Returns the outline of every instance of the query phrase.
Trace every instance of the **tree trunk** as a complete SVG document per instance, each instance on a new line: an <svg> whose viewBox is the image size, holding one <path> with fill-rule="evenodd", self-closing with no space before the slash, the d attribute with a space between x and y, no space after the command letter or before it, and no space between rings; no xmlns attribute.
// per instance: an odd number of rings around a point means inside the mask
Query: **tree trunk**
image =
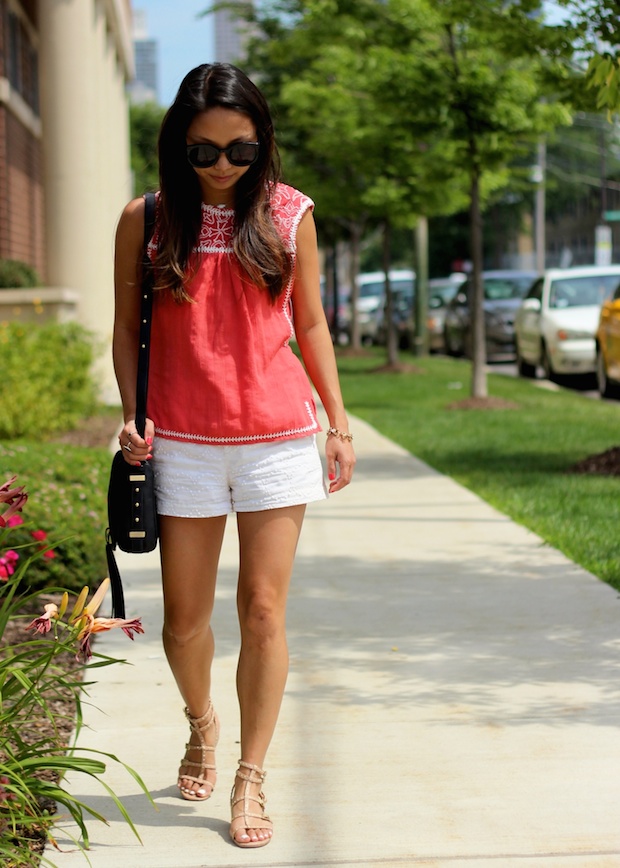
<svg viewBox="0 0 620 868"><path fill-rule="evenodd" d="M415 272L416 270L414 309L412 314L414 321L414 336L412 349L415 356L428 356L428 331L427 327L428 309L428 219L424 216L420 216L416 224L414 240L415 246Z"/></svg>
<svg viewBox="0 0 620 868"><path fill-rule="evenodd" d="M353 224L350 228L350 236L349 240L350 250L349 275L350 291L350 337L351 347L356 350L361 350L361 341L359 323L357 313L357 302L359 295L359 288L357 283L357 279L359 271L360 253L360 243L362 232L362 228L361 224Z"/></svg>
<svg viewBox="0 0 620 868"><path fill-rule="evenodd" d="M483 247L482 218L480 206L480 173L475 161L471 176L470 215L470 238L472 267L473 267L469 302L471 322L472 364L471 395L475 398L486 398L488 394L487 387L484 309L483 305L484 293L482 274L483 266Z"/></svg>
<svg viewBox="0 0 620 868"><path fill-rule="evenodd" d="M383 229L383 253L382 262L385 275L385 310L387 354L387 362L389 366L394 366L398 365L399 360L397 336L394 321L394 303L391 285L389 275L391 264L391 226L389 220L385 221Z"/></svg>
<svg viewBox="0 0 620 868"><path fill-rule="evenodd" d="M335 280L335 270L334 265L335 255L334 246L330 243L326 243L325 248L325 275L324 302L324 307L329 311L331 305L331 314L327 317L330 330L333 339L335 341L337 324L337 288Z"/></svg>

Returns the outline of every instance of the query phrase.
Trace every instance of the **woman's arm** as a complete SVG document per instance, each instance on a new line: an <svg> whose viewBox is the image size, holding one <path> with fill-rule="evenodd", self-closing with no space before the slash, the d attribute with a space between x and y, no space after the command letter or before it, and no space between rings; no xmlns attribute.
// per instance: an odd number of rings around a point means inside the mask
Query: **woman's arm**
<svg viewBox="0 0 620 868"><path fill-rule="evenodd" d="M320 274L316 231L312 214L309 210L302 219L297 230L296 243L297 255L295 283L292 297L295 331L296 337L308 375L316 389L327 414L330 426L346 434L349 430L341 392L334 350L320 295ZM338 491L350 482L355 464L355 457L351 442L329 435L326 444L327 469L330 481L330 492ZM340 473L336 477L336 464Z"/></svg>
<svg viewBox="0 0 620 868"><path fill-rule="evenodd" d="M125 458L131 463L143 461L150 455L150 445L136 433L135 423L141 282L141 265L144 235L144 200L140 198L132 201L126 206L121 216L116 234L114 271L115 289L115 313L113 339L113 362L122 402L125 423L118 440L124 445L131 441L131 452L123 452ZM152 422L148 419L144 438L152 438L154 433Z"/></svg>

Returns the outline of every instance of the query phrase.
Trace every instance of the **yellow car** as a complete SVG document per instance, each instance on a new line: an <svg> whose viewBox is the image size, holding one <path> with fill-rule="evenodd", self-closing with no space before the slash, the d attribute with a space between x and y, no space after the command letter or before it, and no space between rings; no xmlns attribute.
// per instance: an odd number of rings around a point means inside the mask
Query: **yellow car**
<svg viewBox="0 0 620 868"><path fill-rule="evenodd" d="M620 283L611 296L602 305L596 337L596 348L598 388L602 397L611 398L620 398Z"/></svg>

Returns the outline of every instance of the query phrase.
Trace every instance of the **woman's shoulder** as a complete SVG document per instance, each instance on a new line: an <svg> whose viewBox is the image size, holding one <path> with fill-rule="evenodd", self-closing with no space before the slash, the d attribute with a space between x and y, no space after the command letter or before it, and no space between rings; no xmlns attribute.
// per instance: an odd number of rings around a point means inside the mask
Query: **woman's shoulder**
<svg viewBox="0 0 620 868"><path fill-rule="evenodd" d="M286 213L293 211L305 210L314 208L314 202L310 197L293 187L280 182L275 185L271 198L271 205L274 212L282 211Z"/></svg>
<svg viewBox="0 0 620 868"><path fill-rule="evenodd" d="M314 202L305 194L288 185L280 183L275 186L270 201L273 220L286 246L292 252L296 251L295 240L298 227L304 215L313 210Z"/></svg>
<svg viewBox="0 0 620 868"><path fill-rule="evenodd" d="M130 201L124 208L119 219L116 233L117 241L124 241L132 246L140 245L144 230L145 201L141 196Z"/></svg>

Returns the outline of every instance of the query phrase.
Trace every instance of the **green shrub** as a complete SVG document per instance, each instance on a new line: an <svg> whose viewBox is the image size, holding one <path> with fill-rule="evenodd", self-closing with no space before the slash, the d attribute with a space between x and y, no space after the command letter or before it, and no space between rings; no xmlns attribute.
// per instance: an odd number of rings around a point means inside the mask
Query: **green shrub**
<svg viewBox="0 0 620 868"><path fill-rule="evenodd" d="M25 288L34 287L40 285L40 280L38 275L34 268L23 262L17 260L7 259L0 259L0 288Z"/></svg>
<svg viewBox="0 0 620 868"><path fill-rule="evenodd" d="M92 414L96 406L97 389L91 372L91 366L95 356L95 345L90 333L76 323L23 324L10 322L0 324L0 369L3 373L0 382L0 438L14 438L27 436L42 440L55 432L71 429L81 419Z"/></svg>
<svg viewBox="0 0 620 868"><path fill-rule="evenodd" d="M40 548L45 552L53 546L54 558L40 557L32 562L27 575L27 586L32 591L57 586L78 592L84 585L95 586L108 574L105 553L105 529L107 525L106 501L111 455L107 450L28 441L0 442L0 485L5 482L8 469L19 475L20 483L25 485L30 495L24 524L11 528L11 549L33 543L32 532L44 531L48 539L40 541Z"/></svg>

